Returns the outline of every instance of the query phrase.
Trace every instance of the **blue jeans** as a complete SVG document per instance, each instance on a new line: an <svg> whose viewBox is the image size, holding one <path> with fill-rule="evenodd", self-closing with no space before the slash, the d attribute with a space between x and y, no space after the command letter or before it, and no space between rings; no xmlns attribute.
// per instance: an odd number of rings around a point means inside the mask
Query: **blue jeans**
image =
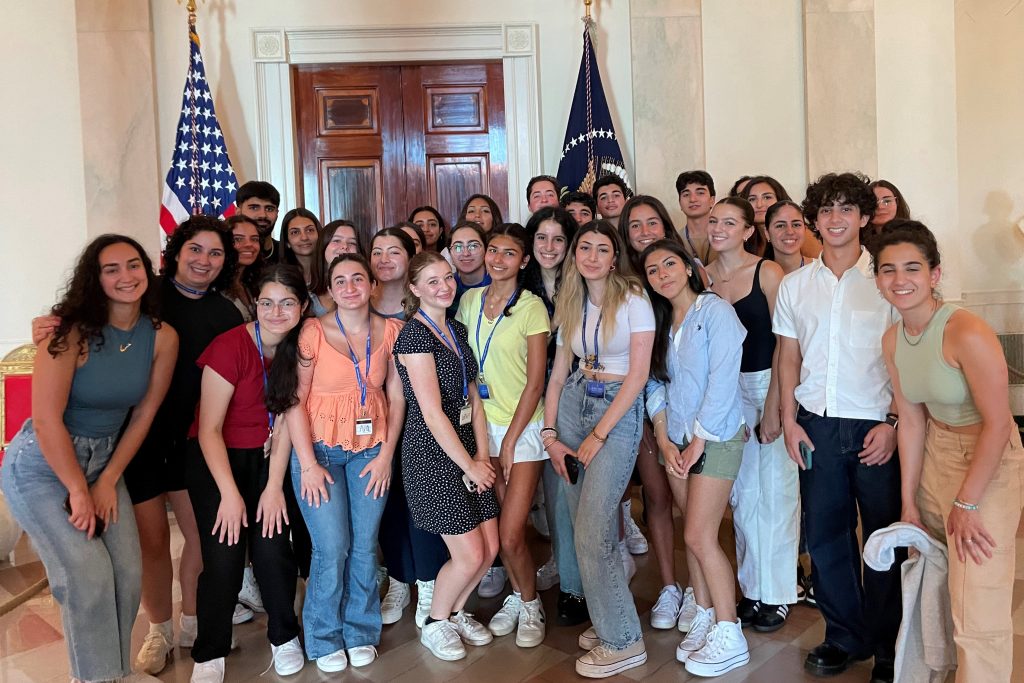
<svg viewBox="0 0 1024 683"><path fill-rule="evenodd" d="M811 470L800 471L800 485L806 544L812 563L812 581L817 602L826 623L825 640L854 656L873 655L892 660L902 615L901 580L900 564L905 555L901 553L889 571L879 572L863 565L857 533L858 511L864 540L875 531L900 520L901 509L900 470L896 453L886 464L869 466L861 464L857 455L863 448L863 441L868 431L880 423L870 420L822 417L808 411L801 406L796 419L815 446Z"/></svg>
<svg viewBox="0 0 1024 683"><path fill-rule="evenodd" d="M545 500L545 511L548 521L551 536L552 554L558 566L560 591L579 597L584 597L583 586L576 555L573 536L572 521L563 481L558 475L549 461L544 464L542 478Z"/></svg>
<svg viewBox="0 0 1024 683"><path fill-rule="evenodd" d="M363 468L380 453L380 445L357 453L319 442L314 444L314 453L318 463L328 470L335 483L327 486L329 499L316 508L301 500L301 473L297 455L293 450L291 467L292 481L303 517L309 530L313 546L311 566L303 612L306 653L312 659L330 654L340 649L379 644L382 627L379 597L376 579L376 552L378 531L387 496L375 499L364 492L369 481L369 474L360 479Z"/></svg>
<svg viewBox="0 0 1024 683"><path fill-rule="evenodd" d="M13 516L28 534L45 567L53 596L61 606L63 628L69 654L71 675L82 680L91 681L116 679L131 674L131 633L139 608L141 593L141 560L137 528L131 501L123 480L117 481L118 523L107 526L102 535L91 540L69 523L62 504L69 493L43 457L32 423L29 419L9 445L0 475L3 490ZM117 434L102 438L72 437L75 454L88 482L92 484L104 470L116 446Z"/></svg>
<svg viewBox="0 0 1024 683"><path fill-rule="evenodd" d="M570 514L578 565L592 623L601 641L614 649L623 649L642 639L641 625L625 575L619 548L620 500L633 472L642 433L643 411L642 397L638 396L625 414L608 434L606 442L585 471L581 469L576 485L563 484ZM586 380L578 370L569 377L560 396L557 425L560 440L571 449L577 449L604 414L621 388L621 382L606 382L604 398L586 396Z"/></svg>

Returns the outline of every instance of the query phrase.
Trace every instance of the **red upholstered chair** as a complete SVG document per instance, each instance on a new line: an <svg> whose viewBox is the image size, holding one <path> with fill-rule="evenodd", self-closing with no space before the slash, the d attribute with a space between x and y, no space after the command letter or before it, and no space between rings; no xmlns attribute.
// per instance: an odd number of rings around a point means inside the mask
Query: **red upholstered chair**
<svg viewBox="0 0 1024 683"><path fill-rule="evenodd" d="M0 463L2 463L4 451L23 424L31 415L31 376L37 348L29 343L15 349L6 355L0 363Z"/></svg>

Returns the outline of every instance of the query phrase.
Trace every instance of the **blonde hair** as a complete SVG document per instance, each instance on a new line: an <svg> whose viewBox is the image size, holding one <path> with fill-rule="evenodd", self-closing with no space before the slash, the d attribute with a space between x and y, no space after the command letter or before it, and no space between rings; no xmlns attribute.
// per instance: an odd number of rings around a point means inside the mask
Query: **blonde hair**
<svg viewBox="0 0 1024 683"><path fill-rule="evenodd" d="M583 308L587 294L586 282L576 267L575 256L578 244L582 236L592 233L603 235L611 241L615 257L614 268L607 276L602 311L602 340L607 341L615 332L617 312L626 302L629 295L643 296L643 287L639 278L635 276L618 232L607 220L596 220L588 223L581 228L574 237L569 252L564 260L561 285L555 305L554 326L562 331L563 339L570 339L581 329Z"/></svg>
<svg viewBox="0 0 1024 683"><path fill-rule="evenodd" d="M439 262L447 263L446 259L437 252L424 250L414 256L409 263L406 279L404 285L404 297L402 302L407 320L411 320L420 307L420 299L412 291L410 285L415 282L426 267Z"/></svg>

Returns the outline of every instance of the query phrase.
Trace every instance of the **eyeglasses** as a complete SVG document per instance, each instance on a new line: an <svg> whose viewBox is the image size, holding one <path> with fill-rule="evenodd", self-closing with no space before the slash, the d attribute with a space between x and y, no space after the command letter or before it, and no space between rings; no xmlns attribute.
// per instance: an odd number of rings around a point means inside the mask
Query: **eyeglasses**
<svg viewBox="0 0 1024 683"><path fill-rule="evenodd" d="M451 251L457 254L466 251L471 254L479 251L483 246L481 242L477 241L472 241L468 243L457 242L451 245Z"/></svg>
<svg viewBox="0 0 1024 683"><path fill-rule="evenodd" d="M264 298L256 301L256 305L260 311L267 312L272 311L275 307L280 309L285 312L292 312L301 304L295 299L291 298L280 301L276 301Z"/></svg>
<svg viewBox="0 0 1024 683"><path fill-rule="evenodd" d="M886 197L877 200L877 206L882 207L889 207L897 203L897 199L894 197Z"/></svg>

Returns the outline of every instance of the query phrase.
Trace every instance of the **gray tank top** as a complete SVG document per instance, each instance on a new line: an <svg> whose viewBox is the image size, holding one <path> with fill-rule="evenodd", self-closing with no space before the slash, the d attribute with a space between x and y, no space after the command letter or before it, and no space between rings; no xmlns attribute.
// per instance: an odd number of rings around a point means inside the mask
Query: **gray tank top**
<svg viewBox="0 0 1024 683"><path fill-rule="evenodd" d="M150 319L143 315L132 330L120 330L109 325L102 327L104 342L101 347L97 341L91 342L87 362L75 371L63 419L65 425L71 435L93 438L107 437L118 433L129 410L140 402L148 389L155 345L156 332Z"/></svg>

